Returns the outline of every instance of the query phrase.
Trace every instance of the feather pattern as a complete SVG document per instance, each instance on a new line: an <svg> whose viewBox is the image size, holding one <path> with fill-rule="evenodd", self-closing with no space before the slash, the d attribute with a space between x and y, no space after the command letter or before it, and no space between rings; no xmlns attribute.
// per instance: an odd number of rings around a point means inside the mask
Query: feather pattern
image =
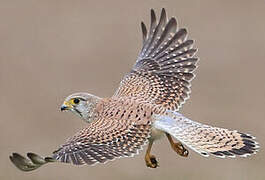
<svg viewBox="0 0 265 180"><path fill-rule="evenodd" d="M147 33L144 23L141 24L143 35L143 47L135 64L130 73L123 78L118 89L114 95L114 97L136 97L140 100L147 101L161 106L167 109L174 110L178 110L185 101L185 100L189 98L190 90L190 81L195 77L193 72L196 67L197 58L193 57L197 51L193 46L194 40L187 40L187 30L183 28L178 30L176 19L172 17L168 21L166 14L165 9L162 9L161 15L157 24L155 11L151 9L151 23L149 32Z"/></svg>
<svg viewBox="0 0 265 180"><path fill-rule="evenodd" d="M253 140L256 138L248 134L238 132L237 130L230 130L222 128L214 127L196 122L191 120L176 112L171 111L167 111L164 115L153 115L156 120L154 123L154 127L163 131L167 132L173 136L188 147L205 157L209 156L209 154L222 158L227 157L233 157L238 156L245 157L249 155L254 154L258 151L259 147L258 143Z"/></svg>
<svg viewBox="0 0 265 180"><path fill-rule="evenodd" d="M104 99L99 106L99 112L98 110L99 117L88 125L87 127L79 132L71 138L54 153L53 158L59 161L67 163L71 163L78 165L86 164L91 165L97 163L104 163L110 160L121 157L130 157L137 153L146 142L150 136L151 130L151 118L152 112L151 107L147 104L140 104L133 100L120 98L118 99Z"/></svg>
<svg viewBox="0 0 265 180"><path fill-rule="evenodd" d="M187 38L187 30L184 28L178 28L176 19L173 17L168 20L165 9L162 9L159 21L157 19L154 10L151 10L151 24L148 33L145 23L141 23L143 41L143 45L135 64L132 69L122 80L119 87L113 96L114 97L103 99L87 93L76 93L69 96L65 100L63 109L67 109L72 111L77 114L89 123L86 127L69 139L58 150L54 151L53 156L44 158L36 154L32 153L27 154L28 159L17 153L13 153L10 159L21 171L31 171L45 164L56 161L80 165L84 164L93 165L97 163L104 163L117 158L134 156L148 140L152 141L159 138L162 133L168 133L177 139L182 143L203 156L209 156L209 154L219 157L231 157L240 156L244 157L256 153L259 148L258 143L254 141L255 137L247 134L222 128L214 127L196 122L186 118L177 112L185 100L189 98L191 81L195 77L194 72L198 58L194 57L198 49L193 48L194 41ZM73 99L78 99L77 104ZM77 106L79 101L83 102Z"/></svg>

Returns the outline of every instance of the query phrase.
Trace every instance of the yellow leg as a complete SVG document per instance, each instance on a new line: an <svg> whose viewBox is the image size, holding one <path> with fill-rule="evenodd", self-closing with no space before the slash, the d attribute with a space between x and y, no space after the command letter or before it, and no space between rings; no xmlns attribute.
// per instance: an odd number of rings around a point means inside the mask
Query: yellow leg
<svg viewBox="0 0 265 180"><path fill-rule="evenodd" d="M190 152L186 149L184 147L180 142L175 143L172 138L170 134L166 133L166 135L168 139L173 150L179 154L180 156L187 157L189 153Z"/></svg>
<svg viewBox="0 0 265 180"><path fill-rule="evenodd" d="M145 158L146 166L151 168L155 168L158 167L158 163L155 156L150 154L153 143L153 142L154 141L150 140L147 148Z"/></svg>

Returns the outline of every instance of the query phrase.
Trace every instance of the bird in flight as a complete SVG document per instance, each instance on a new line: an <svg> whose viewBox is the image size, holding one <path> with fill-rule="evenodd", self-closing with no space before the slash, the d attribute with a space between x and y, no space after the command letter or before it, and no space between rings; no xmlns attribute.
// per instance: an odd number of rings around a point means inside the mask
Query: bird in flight
<svg viewBox="0 0 265 180"><path fill-rule="evenodd" d="M162 9L159 20L157 20L154 10L151 10L151 22L149 32L143 22L141 24L143 39L143 45L135 64L130 72L124 76L118 88L112 97L107 98L103 98L87 93L75 93L67 97L64 101L61 107L61 111L71 111L88 123L86 127L67 140L58 150L54 151L51 157L43 157L34 153L27 153L28 158L14 152L10 157L15 166L24 171L31 171L45 164L55 162L71 163L75 165L93 165L97 163L104 163L117 158L126 157L130 157L138 153L142 146L148 144L145 156L145 162L147 167L154 168L158 167L158 162L155 156L151 154L151 149L154 141L166 136L172 149L180 156L187 157L189 153L186 147L205 157L212 155L223 158L226 157L234 157L238 156L243 157L254 154L258 151L259 147L258 143L254 141L255 137L238 131L215 127L190 120L178 112L183 103L189 98L191 84L198 59L195 55L197 51L193 46L195 42L187 37L187 30L184 28L178 28L175 17L167 18L165 9Z"/></svg>

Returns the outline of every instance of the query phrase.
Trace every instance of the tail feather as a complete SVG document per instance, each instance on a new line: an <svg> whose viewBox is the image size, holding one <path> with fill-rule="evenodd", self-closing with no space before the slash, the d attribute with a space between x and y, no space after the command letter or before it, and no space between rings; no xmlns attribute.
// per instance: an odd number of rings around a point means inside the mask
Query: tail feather
<svg viewBox="0 0 265 180"><path fill-rule="evenodd" d="M170 134L180 141L182 143L191 149L205 157L209 156L209 154L219 157L223 158L228 157L237 157L235 156L245 157L254 154L258 151L259 147L258 143L254 141L255 137L248 134L239 132L236 130L230 130L222 128L214 127L196 122L193 121L176 112L171 111L167 111L167 115L155 115L154 127Z"/></svg>

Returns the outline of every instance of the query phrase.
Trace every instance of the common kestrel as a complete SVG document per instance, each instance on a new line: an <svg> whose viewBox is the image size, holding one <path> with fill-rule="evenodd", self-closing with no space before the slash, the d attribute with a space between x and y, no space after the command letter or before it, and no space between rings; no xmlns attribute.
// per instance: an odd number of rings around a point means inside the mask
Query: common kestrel
<svg viewBox="0 0 265 180"><path fill-rule="evenodd" d="M165 135L169 141L172 148L178 154L184 157L188 157L188 151L185 146L206 157L212 155L219 157L232 157L239 156L244 157L256 153L259 147L254 137L248 134L222 128L214 127L196 122L189 119L178 113L179 107L189 98L191 81L194 77L194 72L198 58L194 57L197 49L193 48L194 41L187 38L187 30L184 28L178 28L176 20L173 16L169 21L163 8L158 22L154 10L151 10L151 23L149 33L144 23L141 23L143 38L143 46L135 64L132 69L122 80L119 87L113 96L108 98L102 98L86 93L76 93L67 97L61 107L61 111L70 111L77 115L87 122L87 127L82 130L66 141L58 150L54 151L52 156L44 158L34 153L27 153L28 159L22 156L17 153L13 153L10 157L11 161L20 169L24 171L31 171L49 162L63 162L78 165L86 164L91 165L98 163L102 163L122 157L129 157L138 153L142 146L148 143L145 160L147 166L153 168L157 167L158 163L154 155L150 154L151 148L154 141ZM177 139L180 142L174 142L173 138Z"/></svg>

